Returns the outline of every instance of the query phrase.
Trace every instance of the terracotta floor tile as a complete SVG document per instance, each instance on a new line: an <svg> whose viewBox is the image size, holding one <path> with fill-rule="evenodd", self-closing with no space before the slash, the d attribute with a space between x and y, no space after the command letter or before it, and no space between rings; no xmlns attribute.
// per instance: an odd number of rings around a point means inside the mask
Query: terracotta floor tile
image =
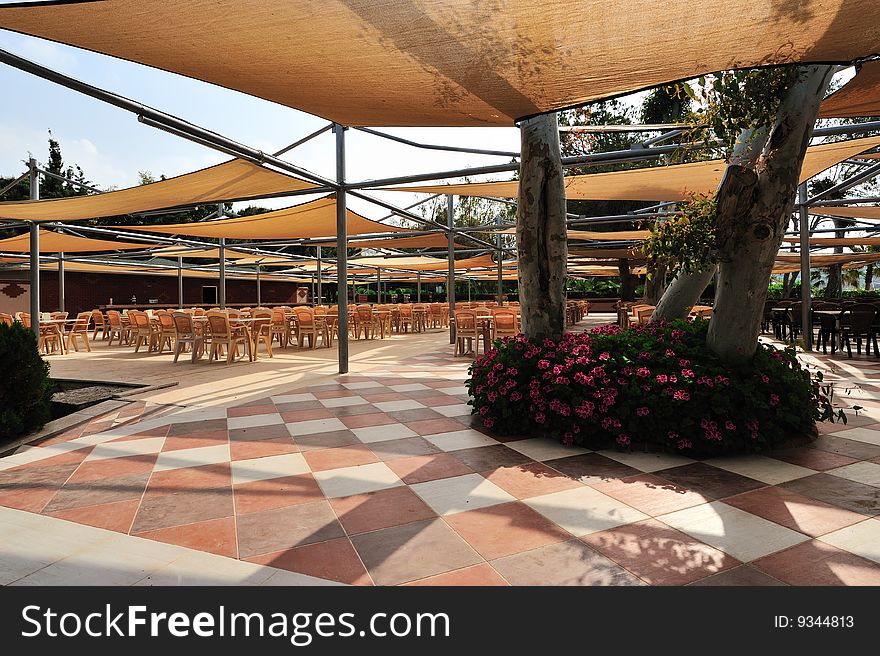
<svg viewBox="0 0 880 656"><path fill-rule="evenodd" d="M725 503L813 537L817 537L863 520L866 516L801 495L782 487L769 487L726 498Z"/></svg>
<svg viewBox="0 0 880 656"><path fill-rule="evenodd" d="M208 431L227 431L226 419L213 419L208 420L185 422L172 423L167 436L185 436L192 433Z"/></svg>
<svg viewBox="0 0 880 656"><path fill-rule="evenodd" d="M475 549L480 555L489 560L525 551L569 539L571 535L540 514L519 502L512 502L445 516L445 521Z"/></svg>
<svg viewBox="0 0 880 656"><path fill-rule="evenodd" d="M484 563L421 579L404 585L410 586L506 586L510 585L487 563Z"/></svg>
<svg viewBox="0 0 880 656"><path fill-rule="evenodd" d="M587 453L545 461L545 465L585 484L594 484L610 480L614 480L640 474L640 470L634 468L600 454L594 453Z"/></svg>
<svg viewBox="0 0 880 656"><path fill-rule="evenodd" d="M739 565L739 561L721 551L655 520L646 520L586 536L581 539L587 544L652 585L682 585Z"/></svg>
<svg viewBox="0 0 880 656"><path fill-rule="evenodd" d="M820 450L834 453L859 460L869 459L873 458L880 457L880 446L848 439L832 435L820 435L813 443L814 447Z"/></svg>
<svg viewBox="0 0 880 656"><path fill-rule="evenodd" d="M765 486L765 483L718 468L702 462L695 463L666 469L656 473L667 481L694 492L710 499L721 499Z"/></svg>
<svg viewBox="0 0 880 656"><path fill-rule="evenodd" d="M598 483L591 486L601 492L617 499L649 515L654 516L679 510L707 502L708 498L702 495L672 483L657 475L649 474L640 474L635 476Z"/></svg>
<svg viewBox="0 0 880 656"><path fill-rule="evenodd" d="M436 419L409 422L405 424L408 428L420 435L427 435L458 431L461 431L461 424L452 419L446 418Z"/></svg>
<svg viewBox="0 0 880 656"><path fill-rule="evenodd" d="M232 429L228 431L230 443L241 441L250 441L269 440L283 438L289 438L290 434L285 425L280 424L244 428Z"/></svg>
<svg viewBox="0 0 880 656"><path fill-rule="evenodd" d="M293 453L301 451L289 436L280 438L254 441L238 441L230 443L230 454L233 461Z"/></svg>
<svg viewBox="0 0 880 656"><path fill-rule="evenodd" d="M490 472L500 468L517 466L534 462L531 458L504 445L497 445L457 450L451 453L463 463L474 471L481 472Z"/></svg>
<svg viewBox="0 0 880 656"><path fill-rule="evenodd" d="M140 504L140 499L133 500L75 508L49 513L54 517L99 528L128 534Z"/></svg>
<svg viewBox="0 0 880 656"><path fill-rule="evenodd" d="M227 417L236 417L251 416L261 414L273 414L277 412L275 405L268 400L268 403L257 405L246 405L235 407L231 407L227 409Z"/></svg>
<svg viewBox="0 0 880 656"><path fill-rule="evenodd" d="M67 467L73 465L78 465L84 461L91 452L93 447L88 447L50 457L27 464L19 467L16 467L6 470L10 472L21 471L25 469L31 470L44 468Z"/></svg>
<svg viewBox="0 0 880 656"><path fill-rule="evenodd" d="M144 497L132 527L132 533L137 533L233 516L234 510L232 488L226 490L190 490L173 494L163 494Z"/></svg>
<svg viewBox="0 0 880 656"><path fill-rule="evenodd" d="M394 418L385 413L377 412L365 414L342 417L341 421L350 429L362 428L397 423Z"/></svg>
<svg viewBox="0 0 880 656"><path fill-rule="evenodd" d="M240 557L245 558L275 552L313 543L322 542L336 538L344 537L344 532L328 503L324 501L320 501L242 515L237 518L237 527Z"/></svg>
<svg viewBox="0 0 880 656"><path fill-rule="evenodd" d="M395 585L458 569L481 562L481 558L468 544L440 519L434 519L408 523L404 525L356 535L351 538L355 548L369 571L374 582L379 585Z"/></svg>
<svg viewBox="0 0 880 656"><path fill-rule="evenodd" d="M379 460L367 445L361 444L336 448L313 450L309 450L303 454L312 471L324 471L378 462Z"/></svg>
<svg viewBox="0 0 880 656"><path fill-rule="evenodd" d="M371 403L376 403L394 401L406 400L408 397L403 394L395 392L379 392L373 393L368 390L364 390L360 396Z"/></svg>
<svg viewBox="0 0 880 656"><path fill-rule="evenodd" d="M281 403L275 404L277 412L283 416L287 413L292 413L320 409L325 409L324 405L318 400L309 400L307 401L300 401L285 403Z"/></svg>
<svg viewBox="0 0 880 656"><path fill-rule="evenodd" d="M330 389L317 391L313 391L314 396L318 399L321 400L336 398L359 396L356 390L349 390L339 385L339 389ZM309 389L315 389L314 387Z"/></svg>
<svg viewBox="0 0 880 656"><path fill-rule="evenodd" d="M521 499L548 494L580 486L579 482L539 462L529 462L520 465L496 468L491 471L479 472L486 478L516 498Z"/></svg>
<svg viewBox="0 0 880 656"><path fill-rule="evenodd" d="M780 487L849 511L869 515L880 515L880 489L850 480L828 474L823 473L794 480L784 483Z"/></svg>
<svg viewBox="0 0 880 656"><path fill-rule="evenodd" d="M407 410L389 411L387 414L397 422L404 423L430 420L445 419L444 415L434 411L429 408L416 408Z"/></svg>
<svg viewBox="0 0 880 656"><path fill-rule="evenodd" d="M150 480L145 496L149 497L193 491L226 490L231 486L231 469L228 463L217 464L183 468L154 472Z"/></svg>
<svg viewBox="0 0 880 656"><path fill-rule="evenodd" d="M780 552L763 557L753 562L753 566L771 576L791 585L815 586L822 585L880 585L880 565L817 540L812 540Z"/></svg>
<svg viewBox="0 0 880 656"><path fill-rule="evenodd" d="M178 450L211 446L215 446L219 444L226 444L228 441L227 431L213 431L195 432L191 434L178 436L171 436L166 438L162 448L162 452L168 452Z"/></svg>
<svg viewBox="0 0 880 656"><path fill-rule="evenodd" d="M142 474L151 472L159 454L145 454L132 456L85 462L72 474L69 480L70 483L83 483L121 476Z"/></svg>
<svg viewBox="0 0 880 656"><path fill-rule="evenodd" d="M823 471L847 465L857 461L856 459L840 454L809 447L801 447L790 449L783 449L771 451L768 456L817 471Z"/></svg>
<svg viewBox="0 0 880 656"><path fill-rule="evenodd" d="M612 561L578 540L571 540L494 560L490 564L512 585L523 586L544 585L591 586L644 585L641 580Z"/></svg>
<svg viewBox="0 0 880 656"><path fill-rule="evenodd" d="M419 456L390 460L387 465L407 484L412 484L473 473L473 471L452 455L447 453L440 453L435 455Z"/></svg>
<svg viewBox="0 0 880 656"><path fill-rule="evenodd" d="M369 403L366 404L336 407L328 408L332 411L334 416L340 419L347 417L366 415L378 412L377 408Z"/></svg>
<svg viewBox="0 0 880 656"><path fill-rule="evenodd" d="M246 559L251 562L352 585L373 585L359 557L348 538L344 537L252 557Z"/></svg>
<svg viewBox="0 0 880 656"><path fill-rule="evenodd" d="M138 533L138 537L155 540L232 558L237 558L235 520L231 517L227 517L180 526Z"/></svg>
<svg viewBox="0 0 880 656"><path fill-rule="evenodd" d="M323 500L324 498L319 486L311 474L300 474L296 475L246 483L234 487L235 513L239 515Z"/></svg>
<svg viewBox="0 0 880 656"><path fill-rule="evenodd" d="M94 482L82 483L70 483L66 485L55 495L50 503L45 507L44 512L48 513L71 508L138 499L142 496L149 477L148 472L134 475L109 478Z"/></svg>
<svg viewBox="0 0 880 656"><path fill-rule="evenodd" d="M57 493L57 488L43 486L39 487L19 488L4 487L0 486L0 506L31 512L41 512Z"/></svg>
<svg viewBox="0 0 880 656"><path fill-rule="evenodd" d="M712 575L689 584L691 586L784 586L786 584L756 569L750 565L746 564Z"/></svg>
<svg viewBox="0 0 880 656"><path fill-rule="evenodd" d="M314 450L360 445L361 443L354 434L349 430L334 431L296 436L295 442L302 452L306 452Z"/></svg>
<svg viewBox="0 0 880 656"><path fill-rule="evenodd" d="M282 418L285 423L294 423L302 421L308 421L320 419L325 419L334 418L332 410L322 407L313 409L283 412L280 413Z"/></svg>
<svg viewBox="0 0 880 656"><path fill-rule="evenodd" d="M422 456L441 453L440 449L421 437L412 437L371 443L370 448L379 459L386 462L396 459L417 456Z"/></svg>
<svg viewBox="0 0 880 656"><path fill-rule="evenodd" d="M77 468L77 463L42 467L31 463L4 471L0 471L0 491L9 490L35 489L43 486L57 489L67 481Z"/></svg>
<svg viewBox="0 0 880 656"><path fill-rule="evenodd" d="M454 404L457 403L456 397L443 394L435 394L431 396L424 396L416 400L429 408Z"/></svg>
<svg viewBox="0 0 880 656"><path fill-rule="evenodd" d="M392 527L415 521L437 517L436 513L408 487L404 486L369 493L331 499L330 503L343 527L350 535Z"/></svg>

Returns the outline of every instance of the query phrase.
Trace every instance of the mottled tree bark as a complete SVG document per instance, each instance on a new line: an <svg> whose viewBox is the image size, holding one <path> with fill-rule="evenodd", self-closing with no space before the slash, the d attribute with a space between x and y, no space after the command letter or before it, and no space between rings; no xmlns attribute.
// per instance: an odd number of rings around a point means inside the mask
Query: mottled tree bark
<svg viewBox="0 0 880 656"><path fill-rule="evenodd" d="M566 206L556 114L548 114L526 119L520 124L521 138L521 158L517 214L517 227L518 275L523 333L530 337L561 338L565 327L565 296L564 289L567 263Z"/></svg>
<svg viewBox="0 0 880 656"><path fill-rule="evenodd" d="M618 259L618 266L621 289L620 294L622 301L633 301L635 297L635 291L638 281L637 277L632 275L628 259Z"/></svg>
<svg viewBox="0 0 880 656"><path fill-rule="evenodd" d="M650 305L657 305L664 294L666 287L666 271L664 266L658 266L646 280L644 298L646 303Z"/></svg>
<svg viewBox="0 0 880 656"><path fill-rule="evenodd" d="M724 197L719 191L718 236L720 254L719 281L715 306L707 337L707 346L725 360L732 363L750 359L755 351L772 268L792 211L802 163L811 136L819 105L832 75L832 66L800 66L800 75L782 101L764 151L764 165L760 173L735 165L728 167L727 181L735 178L745 185L749 179L755 180L747 204L740 198Z"/></svg>

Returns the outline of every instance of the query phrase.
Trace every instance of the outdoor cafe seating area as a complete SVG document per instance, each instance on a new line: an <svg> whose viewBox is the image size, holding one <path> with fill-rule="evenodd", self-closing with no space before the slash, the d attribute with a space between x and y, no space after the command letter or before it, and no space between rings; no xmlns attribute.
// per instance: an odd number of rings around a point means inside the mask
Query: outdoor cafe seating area
<svg viewBox="0 0 880 656"><path fill-rule="evenodd" d="M811 332L813 344L822 348L823 353L834 354L845 349L848 357L852 357L853 348L861 355L863 341L866 355L870 355L872 350L875 357L880 357L877 340L877 335L880 330L880 300L822 300L818 299L811 302L810 313L811 318L808 328ZM802 309L804 305L799 301L768 300L765 305L761 332L773 334L776 339L795 343L805 338Z"/></svg>

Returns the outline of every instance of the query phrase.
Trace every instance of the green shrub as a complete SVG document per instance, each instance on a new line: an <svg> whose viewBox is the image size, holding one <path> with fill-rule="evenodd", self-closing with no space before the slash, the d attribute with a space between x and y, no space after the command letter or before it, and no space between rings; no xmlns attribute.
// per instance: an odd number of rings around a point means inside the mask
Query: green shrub
<svg viewBox="0 0 880 656"><path fill-rule="evenodd" d="M6 373L0 379L0 441L8 440L23 433L39 428L48 420L51 395L51 383L49 379L49 366L40 356L34 334L17 323L12 326L0 323L0 360Z"/></svg>
<svg viewBox="0 0 880 656"><path fill-rule="evenodd" d="M690 454L715 454L757 451L773 448L793 438L815 435L815 421L835 418L820 376L813 380L796 359L793 347L783 351L762 343L751 362L735 369L720 361L705 345L708 321L700 321L655 322L623 331L618 326L600 327L587 334L567 334L560 340L531 340L522 335L497 341L495 347L472 364L468 386L474 411L481 416L485 427L505 433L529 432L597 448L643 444Z"/></svg>

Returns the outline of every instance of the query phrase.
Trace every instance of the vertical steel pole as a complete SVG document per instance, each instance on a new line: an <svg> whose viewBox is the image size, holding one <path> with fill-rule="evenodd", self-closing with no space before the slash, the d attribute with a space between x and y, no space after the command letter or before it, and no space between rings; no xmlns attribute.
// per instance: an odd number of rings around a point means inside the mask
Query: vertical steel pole
<svg viewBox="0 0 880 656"><path fill-rule="evenodd" d="M312 297L312 305L317 307L318 303L315 300L316 287L315 286L315 275L310 273L310 289Z"/></svg>
<svg viewBox="0 0 880 656"><path fill-rule="evenodd" d="M184 288L183 265L183 257L179 255L177 259L178 261L178 305L179 309L183 309L184 305Z"/></svg>
<svg viewBox="0 0 880 656"><path fill-rule="evenodd" d="M336 179L338 186L336 197L337 238L337 280L339 292L338 297L338 369L340 374L348 373L349 367L349 344L347 284L348 269L347 262L347 218L345 176L345 127L339 124L334 124L333 128L336 140Z"/></svg>
<svg viewBox="0 0 880 656"><path fill-rule="evenodd" d="M261 296L261 277L260 279L261 272L261 268L258 263L256 266L256 301L257 307L262 307Z"/></svg>
<svg viewBox="0 0 880 656"><path fill-rule="evenodd" d="M448 254L447 301L449 305L450 319L449 325L450 331L450 343L455 345L455 280L454 275L455 271L454 254L454 197L451 195L447 195L447 204L448 248Z"/></svg>
<svg viewBox="0 0 880 656"><path fill-rule="evenodd" d="M377 304L382 304L382 288L381 269L377 267Z"/></svg>
<svg viewBox="0 0 880 656"><path fill-rule="evenodd" d="M58 284L59 306L59 312L65 312L65 274L64 253L60 252L58 255Z"/></svg>
<svg viewBox="0 0 880 656"><path fill-rule="evenodd" d="M29 224L30 238L30 304L31 328L39 342L40 326L39 322L40 316L40 242L39 225L36 221ZM39 200L39 177L36 160L30 157L29 164L29 172L30 200Z"/></svg>
<svg viewBox="0 0 880 656"><path fill-rule="evenodd" d="M219 256L220 260L219 269L219 305L221 309L226 309L226 267L225 244L225 238L221 236L219 247Z"/></svg>
<svg viewBox="0 0 880 656"><path fill-rule="evenodd" d="M317 246L317 267L316 271L317 279L317 300L319 305L323 305L322 283L321 272L322 248L321 246Z"/></svg>
<svg viewBox="0 0 880 656"><path fill-rule="evenodd" d="M496 231L497 275L497 303L499 307L503 306L503 261L502 238L500 231ZM501 216L500 214L496 216L495 223L500 226L501 220Z"/></svg>
<svg viewBox="0 0 880 656"><path fill-rule="evenodd" d="M421 303L421 275L420 271L417 271L417 303Z"/></svg>
<svg viewBox="0 0 880 656"><path fill-rule="evenodd" d="M809 217L806 203L808 196L806 183L801 183L798 188L798 196L800 257L801 279L802 319L802 326L804 333L804 351L812 351L813 343L811 312L810 258L809 238L810 234L809 225Z"/></svg>

